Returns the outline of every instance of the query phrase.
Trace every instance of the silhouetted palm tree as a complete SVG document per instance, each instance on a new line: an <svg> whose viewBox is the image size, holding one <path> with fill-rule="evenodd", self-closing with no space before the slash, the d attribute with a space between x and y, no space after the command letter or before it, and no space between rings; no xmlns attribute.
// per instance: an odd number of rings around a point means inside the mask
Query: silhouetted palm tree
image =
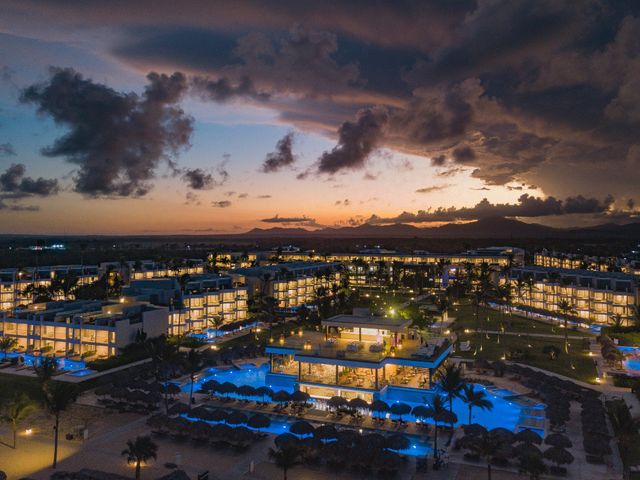
<svg viewBox="0 0 640 480"><path fill-rule="evenodd" d="M190 378L190 384L189 405L188 409L190 413L193 400L193 392L196 374L199 372L202 367L202 359L200 354L196 350L192 348L188 353L185 360L185 366Z"/></svg>
<svg viewBox="0 0 640 480"><path fill-rule="evenodd" d="M75 386L66 383L55 381L49 381L44 391L44 402L47 409L54 417L54 451L52 468L57 468L57 459L59 432L59 428L60 416L77 397L77 392Z"/></svg>
<svg viewBox="0 0 640 480"><path fill-rule="evenodd" d="M473 384L467 384L462 387L461 399L468 405L469 414L468 423L472 424L472 408L476 407L485 410L492 410L493 404L487 397L485 390L481 389L476 390Z"/></svg>
<svg viewBox="0 0 640 480"><path fill-rule="evenodd" d="M272 460L274 460L277 466L283 469L283 479L287 480L287 471L298 463L300 455L300 451L294 445L288 445L278 449L269 448L268 455Z"/></svg>
<svg viewBox="0 0 640 480"><path fill-rule="evenodd" d="M449 410L453 415L453 399L460 396L460 394L465 384L462 378L462 373L459 367L458 367L453 364L448 364L443 372L441 371L437 378L438 382L437 389L445 394L446 399L449 403ZM453 430L453 421L451 424Z"/></svg>
<svg viewBox="0 0 640 480"><path fill-rule="evenodd" d="M157 459L158 446L153 442L149 436L139 436L134 440L129 440L126 442L127 448L122 451L121 455L127 457L128 464L135 463L135 479L140 480L141 464L152 459Z"/></svg>
<svg viewBox="0 0 640 480"><path fill-rule="evenodd" d="M557 308L563 319L564 330L564 349L565 353L569 353L568 332L568 319L570 315L574 315L577 313L575 307L568 301L563 299L558 302Z"/></svg>
<svg viewBox="0 0 640 480"><path fill-rule="evenodd" d="M2 420L11 424L13 440L12 447L14 450L17 446L17 432L19 424L24 420L36 409L36 405L31 400L24 392L15 394L11 402L7 406L5 411L2 416Z"/></svg>

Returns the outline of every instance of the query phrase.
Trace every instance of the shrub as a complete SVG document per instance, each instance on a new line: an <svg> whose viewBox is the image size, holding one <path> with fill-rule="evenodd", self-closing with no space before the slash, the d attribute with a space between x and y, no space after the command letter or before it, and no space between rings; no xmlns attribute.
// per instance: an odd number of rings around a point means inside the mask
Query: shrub
<svg viewBox="0 0 640 480"><path fill-rule="evenodd" d="M543 353L547 355L548 355L551 360L556 360L559 356L561 352L559 348L554 345L545 345L543 348Z"/></svg>

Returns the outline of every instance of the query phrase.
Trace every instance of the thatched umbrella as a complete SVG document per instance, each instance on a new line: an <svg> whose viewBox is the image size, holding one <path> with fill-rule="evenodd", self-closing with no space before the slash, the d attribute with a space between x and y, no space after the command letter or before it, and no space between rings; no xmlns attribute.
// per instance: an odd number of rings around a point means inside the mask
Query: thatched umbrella
<svg viewBox="0 0 640 480"><path fill-rule="evenodd" d="M400 420L402 420L402 416L410 413L411 412L411 408L408 404L401 402L397 402L392 404L391 403L390 409L391 413L399 417Z"/></svg>
<svg viewBox="0 0 640 480"><path fill-rule="evenodd" d="M222 422L226 420L229 415L225 410L219 409L212 409L214 410L209 410L209 416L208 420L210 421L217 422Z"/></svg>
<svg viewBox="0 0 640 480"><path fill-rule="evenodd" d="M275 446L281 449L286 448L290 446L295 446L299 445L299 438L291 433L284 433L277 436L274 440Z"/></svg>
<svg viewBox="0 0 640 480"><path fill-rule="evenodd" d="M317 427L313 433L314 437L323 440L331 440L337 438L337 429L332 425L328 424Z"/></svg>
<svg viewBox="0 0 640 480"><path fill-rule="evenodd" d="M201 390L207 392L215 392L221 383L216 380L212 379L205 381L201 386Z"/></svg>
<svg viewBox="0 0 640 480"><path fill-rule="evenodd" d="M385 438L385 448L396 451L405 450L410 447L410 442L409 438L405 435L397 433L399 434L394 434L390 436Z"/></svg>
<svg viewBox="0 0 640 480"><path fill-rule="evenodd" d="M350 409L355 410L370 410L370 404L363 399L359 398L355 398L350 400L348 405Z"/></svg>
<svg viewBox="0 0 640 480"><path fill-rule="evenodd" d="M510 444L514 441L515 434L511 431L501 427L492 429L489 433L496 438L502 442Z"/></svg>
<svg viewBox="0 0 640 480"><path fill-rule="evenodd" d="M310 397L310 395L306 392L302 392L304 391L297 390L291 395L291 399L294 403L303 404L304 404L309 401Z"/></svg>
<svg viewBox="0 0 640 480"><path fill-rule="evenodd" d="M587 434L588 435L584 435L583 441L583 445L586 453L593 455L598 455L598 456L611 454L612 451L608 441L603 441L600 436Z"/></svg>
<svg viewBox="0 0 640 480"><path fill-rule="evenodd" d="M220 423L221 424L216 424L211 427L210 435L214 438L222 440L228 439L233 429L233 428L228 425Z"/></svg>
<svg viewBox="0 0 640 480"><path fill-rule="evenodd" d="M350 446L360 439L360 434L356 431L352 429L343 429L337 432L337 439L338 441Z"/></svg>
<svg viewBox="0 0 640 480"><path fill-rule="evenodd" d="M525 442L526 443L521 443L514 447L513 450L516 455L521 458L526 457L533 455L538 455L539 457L542 453L540 449L535 445L531 443Z"/></svg>
<svg viewBox="0 0 640 480"><path fill-rule="evenodd" d="M305 435L312 435L316 429L308 422L303 420L301 420L292 424L289 430L291 434L307 436Z"/></svg>
<svg viewBox="0 0 640 480"><path fill-rule="evenodd" d="M385 472L395 472L401 468L403 463L401 457L396 453L386 450L382 450L384 451L379 452L375 457L374 463L377 468Z"/></svg>
<svg viewBox="0 0 640 480"><path fill-rule="evenodd" d="M530 443L538 445L542 444L542 439L539 434L530 429L526 428L516 434L514 440L517 442L521 442Z"/></svg>
<svg viewBox="0 0 640 480"><path fill-rule="evenodd" d="M266 402L266 397L272 397L274 393L274 391L270 388L265 386L261 386L261 387L256 388L256 396L261 396L264 402L265 400Z"/></svg>
<svg viewBox="0 0 640 480"><path fill-rule="evenodd" d="M240 396L246 398L256 396L256 389L253 387L249 385L242 385L237 388L237 389L236 393Z"/></svg>
<svg viewBox="0 0 640 480"><path fill-rule="evenodd" d="M466 436L479 436L483 435L487 433L487 429L483 426L477 423L472 423L474 424L469 424L465 425L462 427L464 432Z"/></svg>
<svg viewBox="0 0 640 480"><path fill-rule="evenodd" d="M168 411L169 414L173 415L185 413L189 410L189 408L187 404L182 402L177 402L170 407Z"/></svg>
<svg viewBox="0 0 640 480"><path fill-rule="evenodd" d="M415 407L414 407L412 411L412 413L416 419L423 421L426 419L431 417L431 411L428 406L423 405L419 405Z"/></svg>
<svg viewBox="0 0 640 480"><path fill-rule="evenodd" d="M573 462L574 458L572 454L568 451L563 448L555 446L553 446L544 451L543 457L547 459L559 466L559 465L564 464L569 464Z"/></svg>
<svg viewBox="0 0 640 480"><path fill-rule="evenodd" d="M571 440L567 436L557 433L552 433L545 438L544 443L552 446L564 448L570 448L573 446Z"/></svg>
<svg viewBox="0 0 640 480"><path fill-rule="evenodd" d="M330 408L337 409L341 407L345 406L349 403L348 402L344 397L338 396L332 396L327 402L327 403Z"/></svg>
<svg viewBox="0 0 640 480"><path fill-rule="evenodd" d="M235 393L237 390L237 386L230 382L223 382L218 388L218 392L223 394L224 395L228 396L232 393Z"/></svg>
<svg viewBox="0 0 640 480"><path fill-rule="evenodd" d="M226 419L226 423L230 425L235 425L246 424L248 420L248 419L247 415L243 413L238 411L233 411Z"/></svg>
<svg viewBox="0 0 640 480"><path fill-rule="evenodd" d="M272 400L277 403L285 403L290 401L291 399L291 395L287 392L285 390L282 390L275 392L272 397Z"/></svg>
<svg viewBox="0 0 640 480"><path fill-rule="evenodd" d="M189 412L189 416L194 418L198 418L207 420L208 414L211 412L208 408L203 405L190 409L192 410Z"/></svg>
<svg viewBox="0 0 640 480"><path fill-rule="evenodd" d="M166 388L166 393L169 395L173 396L177 395L181 393L181 389L180 388L177 384L173 383L168 383L165 388Z"/></svg>
<svg viewBox="0 0 640 480"><path fill-rule="evenodd" d="M247 425L252 428L259 429L267 428L271 425L271 421L269 417L265 415L261 414L256 414L248 419Z"/></svg>
<svg viewBox="0 0 640 480"><path fill-rule="evenodd" d="M197 439L206 439L210 437L211 431L211 426L205 422L199 421L192 423L189 428L189 433L192 438Z"/></svg>
<svg viewBox="0 0 640 480"><path fill-rule="evenodd" d="M365 445L377 449L381 449L385 447L386 442L386 438L382 435L378 433L371 433L360 436L359 446L363 446Z"/></svg>
<svg viewBox="0 0 640 480"><path fill-rule="evenodd" d="M255 436L254 432L244 426L240 426L232 429L230 437L233 442L237 444L246 444L250 443L254 440Z"/></svg>

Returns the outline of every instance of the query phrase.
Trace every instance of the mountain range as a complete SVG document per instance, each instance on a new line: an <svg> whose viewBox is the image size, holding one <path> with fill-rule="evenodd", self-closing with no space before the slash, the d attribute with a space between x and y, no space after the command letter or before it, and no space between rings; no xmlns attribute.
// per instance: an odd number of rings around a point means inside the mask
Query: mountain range
<svg viewBox="0 0 640 480"><path fill-rule="evenodd" d="M462 224L447 224L442 226L422 228L407 224L400 223L385 225L364 224L352 227L326 228L315 230L309 230L299 227L291 228L277 227L265 229L255 228L242 234L232 235L236 237L264 238L268 237L281 238L291 237L364 238L526 238L591 238L596 237L627 238L640 237L640 222L621 225L612 223L580 228L558 228L531 223L527 223L513 219L501 217L493 217Z"/></svg>

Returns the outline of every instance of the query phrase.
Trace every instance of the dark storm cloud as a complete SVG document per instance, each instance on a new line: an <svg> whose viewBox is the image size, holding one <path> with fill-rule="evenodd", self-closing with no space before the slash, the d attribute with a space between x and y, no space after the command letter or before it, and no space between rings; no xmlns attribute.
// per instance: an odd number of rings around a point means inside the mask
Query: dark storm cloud
<svg viewBox="0 0 640 480"><path fill-rule="evenodd" d="M607 196L603 201L592 198L586 198L582 196L570 197L563 201L553 197L541 198L524 194L519 197L517 204L494 204L484 199L472 207L454 208L441 208L430 210L421 210L415 213L405 212L395 217L383 218L373 215L366 222L374 224L399 223L416 223L466 221L494 217L539 217L576 214L602 214L609 211L613 204L613 197Z"/></svg>
<svg viewBox="0 0 640 480"><path fill-rule="evenodd" d="M267 154L266 158L261 167L261 172L268 173L276 172L295 163L296 158L292 150L294 138L294 132L290 132L277 142L275 151Z"/></svg>
<svg viewBox="0 0 640 480"><path fill-rule="evenodd" d="M12 164L7 170L0 175L0 198L11 198L15 199L34 196L39 196L44 197L56 194L60 191L57 179L45 179L41 177L36 179L25 176L26 172L26 167L22 164Z"/></svg>
<svg viewBox="0 0 640 480"><path fill-rule="evenodd" d="M338 130L338 145L328 152L324 152L320 157L317 168L319 173L327 173L332 174L344 169L356 169L364 167L368 156L380 145L388 119L386 111L378 109L367 109L359 112L355 122L349 121L343 123Z"/></svg>
<svg viewBox="0 0 640 480"><path fill-rule="evenodd" d="M0 144L0 156L12 156L16 155L16 152L12 144L8 143L2 143L4 144Z"/></svg>
<svg viewBox="0 0 640 480"><path fill-rule="evenodd" d="M156 169L163 160L173 165L172 160L182 148L189 146L193 120L176 105L187 89L187 80L181 72L170 75L151 73L147 76L148 83L142 95L118 92L104 85L94 82L71 69L51 68L49 80L23 89L21 96L21 102L35 104L39 113L51 117L56 123L69 128L69 132L56 140L53 145L42 149L45 156L61 156L79 168L74 179L76 191L89 196L143 196L149 191Z"/></svg>
<svg viewBox="0 0 640 480"><path fill-rule="evenodd" d="M252 81L247 77L242 77L236 84L226 77L215 79L205 77L197 76L192 79L192 90L203 99L221 103L228 101L234 98L247 98L262 101L269 100L270 94L263 92L258 92L255 88Z"/></svg>
<svg viewBox="0 0 640 480"><path fill-rule="evenodd" d="M183 175L182 174L182 179L187 183L189 187L195 190L204 190L214 188L215 182L212 174L205 172L203 169L197 168L193 169L187 169Z"/></svg>

